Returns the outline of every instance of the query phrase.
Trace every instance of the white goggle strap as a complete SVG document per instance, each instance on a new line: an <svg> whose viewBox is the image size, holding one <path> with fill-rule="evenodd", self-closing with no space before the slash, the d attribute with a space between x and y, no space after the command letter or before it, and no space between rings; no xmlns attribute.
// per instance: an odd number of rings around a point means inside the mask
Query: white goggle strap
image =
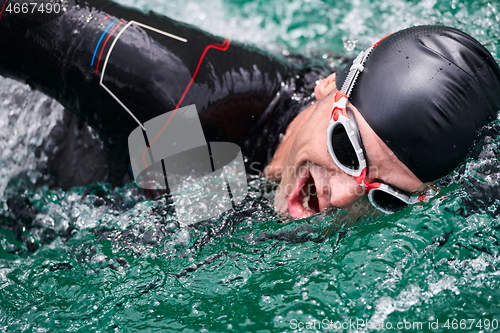
<svg viewBox="0 0 500 333"><path fill-rule="evenodd" d="M349 70L349 72L342 86L341 91L345 93L349 97L360 73L364 70L364 64L373 49L373 46L364 51L361 51L355 59Z"/></svg>

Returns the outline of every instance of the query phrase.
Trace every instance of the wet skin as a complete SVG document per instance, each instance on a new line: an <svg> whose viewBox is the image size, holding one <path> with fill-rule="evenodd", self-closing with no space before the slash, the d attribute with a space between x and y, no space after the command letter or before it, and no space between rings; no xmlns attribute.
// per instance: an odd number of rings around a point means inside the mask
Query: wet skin
<svg viewBox="0 0 500 333"><path fill-rule="evenodd" d="M281 180L275 199L275 206L280 213L289 215L294 218L304 218L323 211L331 207L342 208L348 207L366 194L355 179L338 168L328 152L326 132L331 115L334 94L337 90L334 73L317 85L315 94L318 101L305 109L288 126L286 133L276 151L272 160L263 173L269 178ZM358 111L351 103L347 105L354 113L364 147L368 166L366 182L381 181L401 190L410 192L423 190L425 186L394 154L370 127Z"/></svg>

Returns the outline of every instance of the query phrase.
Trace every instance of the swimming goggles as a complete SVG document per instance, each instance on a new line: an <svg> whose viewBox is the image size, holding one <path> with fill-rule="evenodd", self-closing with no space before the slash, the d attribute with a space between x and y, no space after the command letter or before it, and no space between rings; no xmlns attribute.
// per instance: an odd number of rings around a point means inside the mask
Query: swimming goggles
<svg viewBox="0 0 500 333"><path fill-rule="evenodd" d="M340 169L346 173L354 177L362 188L368 193L369 200L374 207L386 213L391 213L402 209L417 202L424 202L428 200L428 193L435 194L427 189L420 193L412 194L398 190L382 182L378 182L366 183L365 179L367 170L367 165L361 139L359 130L352 111L346 108L348 98L360 73L364 70L363 66L373 47L368 48L370 49L360 53L354 61L345 80L341 90L335 93L333 107L331 117L327 131L327 142L328 150L333 160Z"/></svg>

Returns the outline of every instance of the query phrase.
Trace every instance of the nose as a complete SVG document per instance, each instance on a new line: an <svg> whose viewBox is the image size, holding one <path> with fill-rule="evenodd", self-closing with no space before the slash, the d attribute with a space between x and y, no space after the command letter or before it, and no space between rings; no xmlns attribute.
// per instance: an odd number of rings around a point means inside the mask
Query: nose
<svg viewBox="0 0 500 333"><path fill-rule="evenodd" d="M343 208L352 205L356 201L367 194L365 191L359 184L355 178L345 173L343 173L331 178L330 181L330 186L331 190L330 195L330 204L335 207Z"/></svg>

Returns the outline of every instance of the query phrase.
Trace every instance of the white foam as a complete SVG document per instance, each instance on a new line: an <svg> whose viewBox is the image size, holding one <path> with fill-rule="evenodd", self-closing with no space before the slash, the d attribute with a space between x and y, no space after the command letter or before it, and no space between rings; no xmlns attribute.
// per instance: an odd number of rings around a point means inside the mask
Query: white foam
<svg viewBox="0 0 500 333"><path fill-rule="evenodd" d="M58 103L39 92L31 90L29 86L10 79L0 77L0 129L0 195L3 194L9 180L22 172L27 172L29 179L33 182L43 176L40 171L46 164L47 158L44 152L52 148L46 139L58 121L62 119L63 107ZM41 153L40 157L35 156L36 151Z"/></svg>

